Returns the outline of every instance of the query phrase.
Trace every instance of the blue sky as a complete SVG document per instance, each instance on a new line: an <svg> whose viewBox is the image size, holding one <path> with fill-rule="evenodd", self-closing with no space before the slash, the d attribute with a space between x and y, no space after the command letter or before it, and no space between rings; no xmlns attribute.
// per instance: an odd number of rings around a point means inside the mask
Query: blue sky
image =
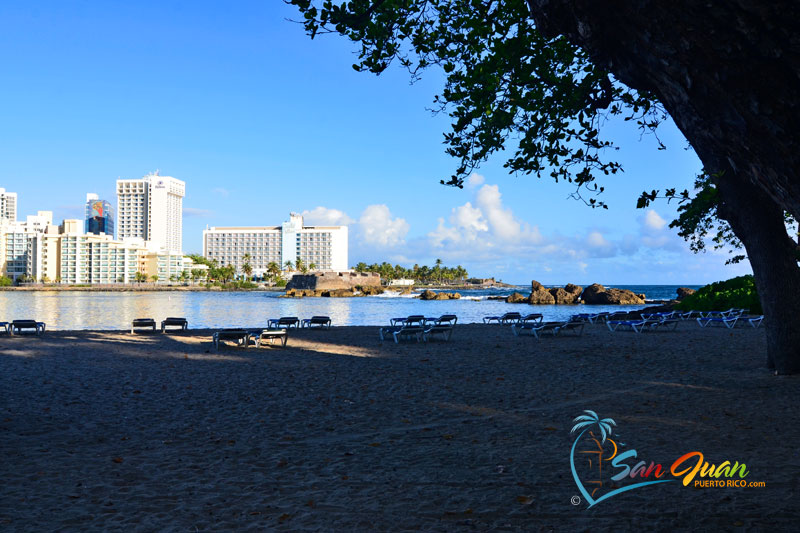
<svg viewBox="0 0 800 533"><path fill-rule="evenodd" d="M505 173L502 153L483 166L463 190L438 185L456 166L443 151L442 136L449 124L446 116L432 116L428 110L443 81L434 70L412 86L406 73L397 67L378 77L352 71L354 46L337 36L308 40L299 25L286 20L296 16L291 8L278 1L202 2L4 2L0 3L0 185L19 194L19 216L52 209L57 220L81 217L86 192L96 192L116 205L114 188L117 177L136 178L156 169L185 181L184 247L187 252L201 252L201 234L206 225L277 225L292 211L304 212L308 222L350 224L350 260L430 263L439 256L448 264L460 263L476 276L494 275L508 282L581 283L705 283L749 272L748 265L725 266L726 253L693 254L667 225L675 216L675 206L659 203L648 211L634 209L640 191L667 186L689 187L701 166L677 130L668 124L660 134L669 150L663 151L628 124L608 124L609 137L617 143L625 172L604 182L609 210L592 210L568 198L570 186Z"/></svg>

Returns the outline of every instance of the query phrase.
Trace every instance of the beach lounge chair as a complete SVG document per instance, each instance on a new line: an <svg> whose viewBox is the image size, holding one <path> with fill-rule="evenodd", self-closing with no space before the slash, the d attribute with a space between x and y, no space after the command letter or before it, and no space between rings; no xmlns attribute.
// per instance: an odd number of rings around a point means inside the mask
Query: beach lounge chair
<svg viewBox="0 0 800 533"><path fill-rule="evenodd" d="M407 338L412 337L416 338L417 342L420 342L425 331L423 324L406 324L391 333L395 343L399 343L400 338Z"/></svg>
<svg viewBox="0 0 800 533"><path fill-rule="evenodd" d="M738 319L738 316L705 316L707 317L697 318L698 323L701 327L705 327L711 324L721 324L729 329L734 328Z"/></svg>
<svg viewBox="0 0 800 533"><path fill-rule="evenodd" d="M405 324L425 324L426 318L422 315L410 315L407 317L399 317L390 319L391 326L401 326Z"/></svg>
<svg viewBox="0 0 800 533"><path fill-rule="evenodd" d="M12 335L22 333L23 330L34 330L35 334L39 335L45 331L45 322L38 322L34 320L15 320L7 325L7 331Z"/></svg>
<svg viewBox="0 0 800 533"><path fill-rule="evenodd" d="M454 325L457 323L457 316L453 314L445 314L438 317L425 317L425 324L444 324L448 323Z"/></svg>
<svg viewBox="0 0 800 533"><path fill-rule="evenodd" d="M132 321L131 332L133 334L137 328L151 328L154 333L156 330L156 323L154 319L150 318L137 318Z"/></svg>
<svg viewBox="0 0 800 533"><path fill-rule="evenodd" d="M302 320L302 328L311 328L315 326L321 329L321 328L330 329L331 325L331 321L330 317L326 316L312 316L311 318Z"/></svg>
<svg viewBox="0 0 800 533"><path fill-rule="evenodd" d="M527 332L539 339L541 334L548 332L552 333L555 337L558 327L564 324L563 322L557 322L553 321L551 322L540 322L536 323L532 322L512 325L512 331L515 336L520 336L524 333Z"/></svg>
<svg viewBox="0 0 800 533"><path fill-rule="evenodd" d="M188 322L186 318L174 317L168 317L161 322L161 332L164 333L167 327L177 327L182 331L188 329Z"/></svg>
<svg viewBox="0 0 800 533"><path fill-rule="evenodd" d="M673 317L670 316L658 319L655 321L648 321L647 328L653 331L675 331L680 320L680 319Z"/></svg>
<svg viewBox="0 0 800 533"><path fill-rule="evenodd" d="M513 324L518 322L522 317L521 313L515 312L508 312L504 314L499 316L487 316L483 318L483 322L487 324L489 323L496 322L499 324Z"/></svg>
<svg viewBox="0 0 800 533"><path fill-rule="evenodd" d="M422 337L425 342L428 342L428 337L432 337L437 334L441 335L445 341L449 341L455 325L457 321L456 315L443 315L437 319L426 320Z"/></svg>
<svg viewBox="0 0 800 533"><path fill-rule="evenodd" d="M758 315L756 316L744 316L738 317L742 324L748 324L754 328L759 328L764 319L764 315Z"/></svg>
<svg viewBox="0 0 800 533"><path fill-rule="evenodd" d="M668 319L672 318L675 314L675 312L659 312L657 313L641 313L641 317L646 320L654 320L652 319L659 320Z"/></svg>
<svg viewBox="0 0 800 533"><path fill-rule="evenodd" d="M541 324L543 321L543 315L539 313L533 313L524 316L519 319L518 324L522 325L523 324Z"/></svg>
<svg viewBox="0 0 800 533"><path fill-rule="evenodd" d="M277 339L281 342L281 346L285 347L288 341L288 333L287 329L267 329L263 330L257 331L250 333L250 337L254 338L256 343L256 347L260 347L265 343L272 345L275 339Z"/></svg>
<svg viewBox="0 0 800 533"><path fill-rule="evenodd" d="M574 315L570 318L570 322L587 322L592 323L604 321L609 317L610 313L608 312L601 312L599 313L581 313Z"/></svg>
<svg viewBox="0 0 800 533"><path fill-rule="evenodd" d="M690 310L691 311L679 312L678 311L678 315L681 320L693 320L697 318L702 316L701 312L700 311Z"/></svg>
<svg viewBox="0 0 800 533"><path fill-rule="evenodd" d="M6 332L7 333L9 333L9 323L7 322L0 322L0 328Z"/></svg>
<svg viewBox="0 0 800 533"><path fill-rule="evenodd" d="M657 321L650 321L642 319L638 320L609 320L606 324L608 328L611 332L615 332L619 330L624 330L628 329L637 333L641 333L647 326L649 322L659 322Z"/></svg>
<svg viewBox="0 0 800 533"><path fill-rule="evenodd" d="M297 317L281 317L277 319L268 319L268 329L276 329L294 327L296 328L300 327L300 319Z"/></svg>
<svg viewBox="0 0 800 533"><path fill-rule="evenodd" d="M249 331L238 328L229 328L216 331L212 334L212 342L214 347L218 352L220 341L229 340L236 340L238 345L242 345L247 348L251 334Z"/></svg>
<svg viewBox="0 0 800 533"><path fill-rule="evenodd" d="M581 336L583 332L584 327L585 323L581 322L568 321L563 323L556 328L555 335L561 335L566 332L570 331L574 333L575 336Z"/></svg>

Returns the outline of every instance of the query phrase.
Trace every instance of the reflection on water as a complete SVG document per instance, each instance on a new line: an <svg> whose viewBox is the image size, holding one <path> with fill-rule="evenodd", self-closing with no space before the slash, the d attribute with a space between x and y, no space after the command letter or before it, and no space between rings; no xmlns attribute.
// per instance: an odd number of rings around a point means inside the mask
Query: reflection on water
<svg viewBox="0 0 800 533"><path fill-rule="evenodd" d="M457 315L462 323L481 322L483 316L515 311L523 313L541 312L547 320L561 320L579 312L619 311L641 308L641 306L535 306L524 304L514 305L499 301L454 300L432 301L395 297L327 298L278 299L279 293L269 292L40 292L0 291L0 321L10 321L16 319L34 319L46 322L48 329L70 330L91 329L127 329L134 318L153 318L160 321L168 316L186 317L191 328L244 327L264 327L269 318L284 316L310 317L314 315L326 315L332 318L334 325L386 325L391 318L416 314L435 316L452 313Z"/></svg>

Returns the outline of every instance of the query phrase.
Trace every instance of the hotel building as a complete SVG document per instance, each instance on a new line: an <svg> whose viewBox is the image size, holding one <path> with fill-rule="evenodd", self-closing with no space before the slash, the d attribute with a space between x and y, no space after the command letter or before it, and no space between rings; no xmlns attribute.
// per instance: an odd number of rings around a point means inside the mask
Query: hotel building
<svg viewBox="0 0 800 533"><path fill-rule="evenodd" d="M98 235L84 233L82 220L67 219L59 226L52 225L52 213L41 211L38 215L27 217L27 221L0 225L0 273L15 280L23 276L38 281L52 281L69 284L135 283L137 273L144 274L149 282L156 275L159 282L168 282L195 267L189 258L163 250L155 251L147 247L142 239L132 238L116 241L111 235L103 234Z"/></svg>
<svg viewBox="0 0 800 533"><path fill-rule="evenodd" d="M97 194L90 193L86 195L85 216L85 225L84 229L87 234L93 234L98 235L102 233L114 237L114 209L108 201L100 200Z"/></svg>
<svg viewBox="0 0 800 533"><path fill-rule="evenodd" d="M180 253L182 249L182 201L185 194L185 183L172 177L161 176L156 172L139 179L117 179L117 234L119 239L138 238L148 241L149 246L154 249L162 249L172 253Z"/></svg>
<svg viewBox="0 0 800 533"><path fill-rule="evenodd" d="M12 222L16 221L17 215L17 193L7 192L4 188L0 188L0 219Z"/></svg>
<svg viewBox="0 0 800 533"><path fill-rule="evenodd" d="M205 258L217 261L220 266L233 265L239 273L244 262L244 255L249 254L254 275L260 276L267 272L267 266L274 261L283 270L287 261L295 264L298 258L308 266L315 264L316 270L329 271L343 271L348 269L348 226L304 226L302 216L292 212L289 219L280 226L254 227L212 227L203 231L203 254Z"/></svg>

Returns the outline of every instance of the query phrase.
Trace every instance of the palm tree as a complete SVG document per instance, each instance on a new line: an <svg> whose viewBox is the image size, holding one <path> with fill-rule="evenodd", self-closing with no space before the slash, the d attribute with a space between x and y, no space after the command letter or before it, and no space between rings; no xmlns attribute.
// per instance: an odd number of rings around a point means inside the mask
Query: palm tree
<svg viewBox="0 0 800 533"><path fill-rule="evenodd" d="M302 273L303 273L307 272L307 268L304 261L300 258L297 258L295 262L295 268Z"/></svg>
<svg viewBox="0 0 800 533"><path fill-rule="evenodd" d="M313 262L308 265L309 270L314 271L317 269L317 265Z"/></svg>
<svg viewBox="0 0 800 533"><path fill-rule="evenodd" d="M252 273L253 269L250 263L249 262L245 262L242 266L242 270L244 273L247 279L249 280Z"/></svg>
<svg viewBox="0 0 800 533"><path fill-rule="evenodd" d="M612 426L616 426L615 421L610 418L600 419L596 412L589 410L583 410L587 414L579 416L574 419L575 424L572 429L571 434L581 430L581 432L576 439L576 444L583 434L588 431L598 449L590 451L583 451L582 453L597 456L596 464L598 472L597 476L597 480L592 480L590 483L600 485L591 492L592 498L599 488L603 486L602 471L603 455L605 451L603 446L608 436L612 435ZM595 424L599 430L602 440L598 440L590 430ZM611 441L615 449L617 444ZM589 463L591 469L591 459Z"/></svg>
<svg viewBox="0 0 800 533"><path fill-rule="evenodd" d="M603 443L605 442L606 438L612 434L612 426L617 426L614 420L610 418L600 419L596 412L589 410L584 410L584 412L588 414L579 416L574 419L575 424L570 433L574 433L579 430L583 430L585 431L597 423L598 428L600 431Z"/></svg>
<svg viewBox="0 0 800 533"><path fill-rule="evenodd" d="M135 274L134 278L137 283L141 283L147 281L147 276L143 273L141 271L137 271Z"/></svg>
<svg viewBox="0 0 800 533"><path fill-rule="evenodd" d="M294 267L294 265L292 261L291 260L287 260L284 264L285 269L288 271L292 271Z"/></svg>
<svg viewBox="0 0 800 533"><path fill-rule="evenodd" d="M159 276L155 274L150 276L151 281L154 283L158 282L159 278Z"/></svg>

